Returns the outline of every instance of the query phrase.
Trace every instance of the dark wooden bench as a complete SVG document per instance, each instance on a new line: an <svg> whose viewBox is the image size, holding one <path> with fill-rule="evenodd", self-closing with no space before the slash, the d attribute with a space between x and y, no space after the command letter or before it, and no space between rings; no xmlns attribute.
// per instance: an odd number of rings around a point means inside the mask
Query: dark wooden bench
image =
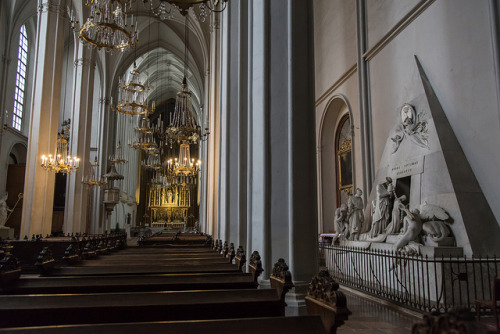
<svg viewBox="0 0 500 334"><path fill-rule="evenodd" d="M2 293L7 294L60 294L67 293L72 294L91 293L119 292L166 291L201 290L230 289L249 289L256 288L251 273L219 273L215 274L207 273L204 274L196 273L194 274L152 275L97 276L49 277L23 277L9 286L11 287Z"/></svg>
<svg viewBox="0 0 500 334"><path fill-rule="evenodd" d="M126 244L126 235L122 234L115 235L76 236L70 237L51 237L41 238L40 236L34 237L30 240L18 240L8 241L13 248L11 253L19 260L21 267L23 273L36 273L40 271L46 272L51 269L57 264L70 264L75 263L82 259L93 258L99 255L109 254L116 250L125 248Z"/></svg>
<svg viewBox="0 0 500 334"><path fill-rule="evenodd" d="M299 316L297 317L282 317L239 319L207 320L166 322L132 323L108 324L86 325L60 326L25 328L16 328L0 329L0 333L35 334L50 334L54 333L65 334L104 334L115 333L126 334L149 333L178 334L208 333L227 334L253 334L257 333L262 334L276 334L280 333L295 334L326 334L319 317L315 316Z"/></svg>
<svg viewBox="0 0 500 334"><path fill-rule="evenodd" d="M145 322L152 321L217 319L284 316L284 304L273 289L244 289L242 290L223 290L168 292L156 292L89 294L56 294L34 295L16 295L0 296L0 327L40 326L55 325L111 323L131 322L138 319Z"/></svg>
<svg viewBox="0 0 500 334"><path fill-rule="evenodd" d="M195 258L189 258L178 257L174 258L154 259L147 258L129 259L130 260L125 259L107 258L96 260L90 260L82 262L77 266L93 267L98 266L133 266L137 265L160 266L179 266L177 265L190 266L188 265L194 266L210 264L223 264L228 263L228 260L222 257L211 257L203 258L199 257Z"/></svg>
<svg viewBox="0 0 500 334"><path fill-rule="evenodd" d="M209 264L193 266L194 265L163 266L157 265L153 266L149 265L123 266L117 266L73 267L59 267L54 269L47 275L54 276L89 276L112 275L146 274L163 274L186 273L211 273L234 272L239 272L239 269L236 265L227 263L222 263L218 264Z"/></svg>

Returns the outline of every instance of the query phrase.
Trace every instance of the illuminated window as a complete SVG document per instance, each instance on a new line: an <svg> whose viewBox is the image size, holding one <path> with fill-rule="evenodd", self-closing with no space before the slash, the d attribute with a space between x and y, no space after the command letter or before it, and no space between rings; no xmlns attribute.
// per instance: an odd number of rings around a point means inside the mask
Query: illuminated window
<svg viewBox="0 0 500 334"><path fill-rule="evenodd" d="M24 25L20 28L19 39L18 60L17 67L17 71L15 85L14 105L13 110L13 114L12 125L16 130L21 131L22 120L23 114L23 109L25 97L25 89L27 70L27 58L28 42L27 38L26 29Z"/></svg>

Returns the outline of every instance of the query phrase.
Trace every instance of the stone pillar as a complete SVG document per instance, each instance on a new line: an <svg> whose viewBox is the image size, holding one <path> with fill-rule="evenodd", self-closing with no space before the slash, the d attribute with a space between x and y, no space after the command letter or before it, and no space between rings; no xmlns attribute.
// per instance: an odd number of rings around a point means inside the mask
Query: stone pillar
<svg viewBox="0 0 500 334"><path fill-rule="evenodd" d="M33 234L41 234L45 235L51 233L55 178L54 173L44 170L41 166L41 155L46 154L54 154L56 149L61 93L61 84L64 47L64 30L68 24L59 14L59 2L55 0L39 0L35 46L35 65L33 78L33 94L29 135L24 194L23 211L20 237Z"/></svg>
<svg viewBox="0 0 500 334"><path fill-rule="evenodd" d="M363 183L365 186L363 193L364 203L368 203L368 194L370 194L374 178L375 169L373 155L373 136L371 115L370 94L369 69L369 65L364 56L368 44L367 40L368 36L366 25L367 25L366 10L366 0L357 0L356 4L357 24L357 60L360 107L361 149L363 167ZM351 117L351 122L354 120Z"/></svg>
<svg viewBox="0 0 500 334"><path fill-rule="evenodd" d="M70 155L80 157L80 168L77 173L70 174L67 180L67 192L65 210L65 220L63 228L64 233L91 232L86 230L86 218L88 213L87 200L87 196L90 189L81 182L84 175L88 175L91 171L90 150L90 139L92 127L92 107L94 87L95 62L93 59L93 50L82 45L77 45L75 54L77 55L74 64L74 86L73 103L71 119L70 148ZM74 42L80 44L78 40Z"/></svg>
<svg viewBox="0 0 500 334"><path fill-rule="evenodd" d="M318 271L316 157L314 95L313 16L312 2L296 0L286 1L271 1L255 0L250 2L250 12L248 18L249 53L248 102L248 186L249 192L248 205L249 211L247 252L260 251L264 267L264 286L268 284L266 280L272 272L272 265L281 257L289 264L296 287L287 297L288 313L295 314L305 312L304 298L308 282Z"/></svg>
<svg viewBox="0 0 500 334"><path fill-rule="evenodd" d="M220 216L225 218L222 222L224 229L224 239L237 245L242 245L246 243L247 235L247 125L248 67L248 0L242 0L228 5L228 12L225 16L223 29L224 39L228 41L225 51L226 58L223 62L226 67L222 73L226 75L223 79L223 92L227 92L223 97L223 127L222 131L226 139L222 138L221 157L225 163L221 167L221 182L224 186L225 195L221 200L222 211Z"/></svg>
<svg viewBox="0 0 500 334"><path fill-rule="evenodd" d="M214 239L218 237L217 229L219 216L218 207L219 179L219 134L220 86L221 68L220 49L221 43L219 14L214 14L210 17L212 21L210 25L211 32L210 55L210 72L209 99L208 110L209 128L210 134L206 143L207 147L206 173L204 174L207 179L206 217L206 221L200 221L201 226L204 226L204 232L212 235Z"/></svg>

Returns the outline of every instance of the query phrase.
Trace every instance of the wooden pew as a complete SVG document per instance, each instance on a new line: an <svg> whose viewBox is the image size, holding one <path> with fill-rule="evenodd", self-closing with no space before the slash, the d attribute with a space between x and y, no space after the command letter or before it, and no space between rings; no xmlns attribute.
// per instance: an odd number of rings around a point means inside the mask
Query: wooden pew
<svg viewBox="0 0 500 334"><path fill-rule="evenodd" d="M123 292L132 291L136 292L151 291L173 291L196 290L237 289L250 289L255 288L254 280L250 273L197 273L193 274L146 275L102 276L44 277L23 277L18 280L2 293L11 295L18 294L61 294L65 293L72 294L116 292Z"/></svg>
<svg viewBox="0 0 500 334"><path fill-rule="evenodd" d="M40 271L47 272L55 266L62 263L67 264L75 263L80 260L94 257L101 255L108 254L116 250L125 248L126 244L126 235L121 234L111 235L79 236L55 237L49 237L43 238L39 236L34 237L30 240L14 240L8 242L12 247L12 254L19 260L21 267L23 273L36 273Z"/></svg>
<svg viewBox="0 0 500 334"><path fill-rule="evenodd" d="M22 295L0 296L0 327L42 326L55 325L131 322L138 319L142 321L193 320L240 318L284 316L284 305L274 289L243 289L241 290L221 290L169 292L140 292L93 294L68 294Z"/></svg>
<svg viewBox="0 0 500 334"><path fill-rule="evenodd" d="M239 319L228 319L164 322L150 322L146 323L142 322L111 324L107 324L60 326L0 329L0 333L33 334L50 334L54 333L65 334L104 334L115 333L126 334L149 333L178 334L208 333L227 334L253 334L257 333L262 334L275 334L279 333L296 334L326 334L319 317L315 316L299 316L297 317L282 317Z"/></svg>

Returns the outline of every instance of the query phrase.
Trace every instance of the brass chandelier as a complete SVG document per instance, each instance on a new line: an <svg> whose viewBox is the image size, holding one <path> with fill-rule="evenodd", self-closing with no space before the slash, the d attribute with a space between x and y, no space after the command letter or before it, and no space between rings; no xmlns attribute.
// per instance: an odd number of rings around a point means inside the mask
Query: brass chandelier
<svg viewBox="0 0 500 334"><path fill-rule="evenodd" d="M104 49L107 51L119 50L124 51L138 42L137 35L137 19L131 13L131 0L127 5L127 1L119 0L86 0L85 4L90 8L90 14L82 27L79 27L79 22L72 11L70 14L72 28L79 31L79 37L82 42L87 45L99 49Z"/></svg>
<svg viewBox="0 0 500 334"><path fill-rule="evenodd" d="M166 130L167 137L171 147L176 141L178 144L185 143L190 143L197 144L201 137L201 128L197 123L195 115L192 106L191 94L187 87L187 59L189 39L187 20L186 16L185 23L185 39L184 62L184 76L182 84L182 89L177 93L174 111L170 118L170 123Z"/></svg>
<svg viewBox="0 0 500 334"><path fill-rule="evenodd" d="M179 154L179 158L171 159L167 160L167 175L172 176L172 184L181 186L192 185L197 184L197 177L200 171L201 161L199 160L196 161L190 157L190 148L188 143L185 140L180 146Z"/></svg>
<svg viewBox="0 0 500 334"><path fill-rule="evenodd" d="M146 159L141 161L141 164L143 168L155 170L159 170L162 168L162 164L161 164L159 155L148 155Z"/></svg>
<svg viewBox="0 0 500 334"><path fill-rule="evenodd" d="M98 169L99 165L97 160L97 156L96 155L93 165L92 163L90 164L92 168L90 173L82 179L82 183L86 185L91 187L96 186L101 186L107 184L107 179L103 177L99 178L97 177L98 173Z"/></svg>
<svg viewBox="0 0 500 334"><path fill-rule="evenodd" d="M48 156L42 154L42 163L41 165L44 169L53 171L56 173L62 173L64 174L77 171L79 167L79 163L80 159L76 157L71 157L68 153L68 142L64 135L64 129L62 132L58 134L57 144L56 147L56 151L54 155L49 154Z"/></svg>
<svg viewBox="0 0 500 334"><path fill-rule="evenodd" d="M144 5L149 2L151 11L162 20L172 17L173 12L173 8L178 9L180 13L184 16L186 16L190 8L195 5L199 5L200 17L201 21L205 21L207 14L207 8L209 12L220 12L224 11L227 6L228 0L143 0Z"/></svg>
<svg viewBox="0 0 500 334"><path fill-rule="evenodd" d="M116 165L124 164L128 162L128 161L123 154L122 149L122 147L120 141L116 147L115 152L115 153L109 156L109 161L113 162Z"/></svg>
<svg viewBox="0 0 500 334"><path fill-rule="evenodd" d="M118 103L114 106L112 96L110 106L111 109L123 114L134 115L147 115L154 112L155 108L155 104L153 101L151 110L148 105L147 96L150 89L149 85L147 85L146 80L141 80L141 74L137 69L135 61L133 67L130 71L130 74L128 80L120 80L118 85L119 91Z"/></svg>

